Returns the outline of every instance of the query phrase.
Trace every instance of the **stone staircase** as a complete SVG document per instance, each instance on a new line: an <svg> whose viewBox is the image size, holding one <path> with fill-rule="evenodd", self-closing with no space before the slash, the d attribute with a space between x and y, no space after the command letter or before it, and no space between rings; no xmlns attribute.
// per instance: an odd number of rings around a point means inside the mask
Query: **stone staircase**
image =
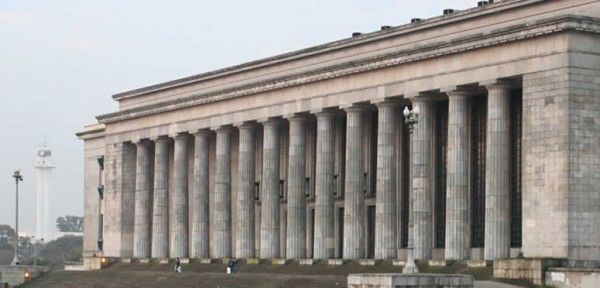
<svg viewBox="0 0 600 288"><path fill-rule="evenodd" d="M81 287L99 288L110 287L135 287L160 288L175 287L182 288L186 287L237 288L268 288L282 287L289 288L302 287L306 288L337 287L347 287L347 275L357 273L401 273L401 267L393 266L391 262L382 261L373 266L362 266L355 262L346 263L340 266L324 263L319 263L312 265L299 265L296 261L282 265L274 265L266 260L257 265L240 263L236 274L226 274L226 265L221 263L203 264L196 262L188 264L182 264L183 273L173 273L173 264L143 263L115 263L102 270L85 272L71 271L55 271L28 282L22 286L27 288L42 287L46 288ZM490 280L492 272L491 267L477 268L469 268L464 264L455 263L445 267L429 267L424 264L420 266L422 272L439 273L462 273L474 275L476 280Z"/></svg>

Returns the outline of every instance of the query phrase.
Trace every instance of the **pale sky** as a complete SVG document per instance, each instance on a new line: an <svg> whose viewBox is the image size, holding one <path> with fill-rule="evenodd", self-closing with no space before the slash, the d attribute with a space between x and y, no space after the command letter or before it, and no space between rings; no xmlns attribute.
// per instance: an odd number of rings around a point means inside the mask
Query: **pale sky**
<svg viewBox="0 0 600 288"><path fill-rule="evenodd" d="M62 0L0 0L0 224L15 225L15 184L12 176L15 168L20 168L25 179L19 185L20 231L32 234L35 230L36 151L46 137L53 154L54 166L50 188L50 217L54 223L57 217L67 215L83 216L83 143L74 136L83 126L95 123L95 116L117 110L117 104L110 98L113 94L255 60L350 37L352 32L372 32L384 25L398 26L408 23L411 18L428 18L441 15L445 8L465 9L477 6L477 0L435 0L419 1L397 0L216 0L212 1L156 0L137 1L119 0L88 1Z"/></svg>

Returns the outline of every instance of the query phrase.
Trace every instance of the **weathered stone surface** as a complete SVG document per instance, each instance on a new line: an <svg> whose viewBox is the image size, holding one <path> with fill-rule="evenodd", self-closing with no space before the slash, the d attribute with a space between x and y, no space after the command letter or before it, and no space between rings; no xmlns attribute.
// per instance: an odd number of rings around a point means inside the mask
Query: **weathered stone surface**
<svg viewBox="0 0 600 288"><path fill-rule="evenodd" d="M115 95L120 111L97 117L101 124L77 134L86 141L84 254L122 257L145 256L143 252L133 252L142 244L144 216L145 210L152 211L151 258L163 259L170 257L310 257L327 260L337 257L360 259L375 251L376 258L405 258L399 247L407 237L392 230L406 232L406 219L394 215L394 206L405 207L394 196L401 191L393 177L410 181L414 229L408 232L418 259L494 259L516 256L520 248L525 257L554 257L592 261L600 259L599 133L600 61L596 48L600 46L600 2L585 0L554 1L503 1L424 22L396 27L389 31L357 37L238 66ZM400 143L390 144L393 137L389 124L396 122L383 108L375 113L376 103L422 98L422 93L430 96L420 106L422 114L411 144L411 168L393 172ZM264 129L257 129L255 148L249 135L234 134L209 141L208 150L188 147L193 141L166 142L157 138L166 135L186 135L215 127L228 127L264 121ZM445 91L467 89L488 100L487 127L474 132L471 99L444 95ZM434 241L444 230L437 227L435 192L443 175L447 176L445 246ZM509 80L511 89L522 96L522 123L506 115L506 90L486 85ZM485 247L471 247L471 212L486 209ZM434 102L449 101L448 147L434 147L443 135L436 125ZM298 114L306 115L318 129L304 129L302 137L295 127L280 129L264 119L285 119ZM154 170L136 162L136 149L133 143L142 138L154 141ZM509 215L507 196L518 190L522 191L523 219L516 213ZM484 180L487 207L472 206L472 191L480 191ZM511 227L522 227L522 247L509 248ZM470 177L482 156L475 153L485 150L486 176ZM135 190L152 192L152 207L135 202ZM506 126L523 128L521 139L507 139ZM310 186L307 199L300 197L303 185L311 185L314 177L314 203ZM94 158L104 154L105 172L100 172ZM507 143L518 142L521 158L507 148ZM209 216L200 199L207 193L211 201ZM368 117L352 110L357 106L369 108ZM210 218L210 243L206 239L206 217ZM104 199L99 199L97 186L104 184ZM505 181L514 172L520 173L514 183ZM369 210L374 204L376 217L374 226ZM378 131L378 147L374 147L374 131ZM253 192L257 187L259 201L255 204ZM104 250L98 249L98 240L103 239ZM488 135L480 140L472 135ZM136 190L136 173L140 180ZM197 146L204 140L194 139Z"/></svg>

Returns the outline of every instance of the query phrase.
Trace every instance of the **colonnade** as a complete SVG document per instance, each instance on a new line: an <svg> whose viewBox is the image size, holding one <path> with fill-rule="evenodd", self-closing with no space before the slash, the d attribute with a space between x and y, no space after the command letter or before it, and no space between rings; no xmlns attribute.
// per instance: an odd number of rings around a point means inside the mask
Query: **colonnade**
<svg viewBox="0 0 600 288"><path fill-rule="evenodd" d="M399 257L398 244L399 200L400 190L398 180L398 125L404 125L398 111L400 101L383 101L350 105L341 110L331 109L313 111L316 122L313 237L308 237L306 182L308 113L304 113L243 123L234 126L232 122L218 127L135 141L137 148L133 258L165 258L170 257L193 258L303 258L328 259L336 257L335 206L335 184L336 119L344 112L346 119L343 206L343 259L366 258L365 197L365 158L366 114L377 109L377 138L372 142L376 147L376 176L374 257L378 259L394 259ZM445 259L469 259L470 240L469 167L469 98L474 96L467 90L449 89L432 97L422 94L411 99L413 106L418 105L421 112L410 141L410 192L412 212L415 259L431 259L433 248L433 156L435 100L448 99L448 129L446 202ZM508 257L510 245L510 186L509 113L510 87L499 81L486 85L487 91L485 243L484 249L485 259ZM280 213L281 127L286 120L289 126L289 138L286 185L286 214ZM260 190L260 209L255 199L257 161L261 161ZM210 166L210 142L214 136L216 145L214 171ZM257 128L262 125L262 147L257 147ZM232 148L237 148L237 163L232 164ZM232 145L233 133L238 133L238 145ZM280 215L286 215L285 228L281 227ZM257 148L262 150L262 159L257 159ZM232 169L237 170L236 179L232 179ZM232 191L232 181L237 182L236 191ZM170 161L170 142L174 143ZM280 241L285 241L285 250L281 249ZM254 222L259 211L260 223ZM214 179L212 188L210 178Z"/></svg>

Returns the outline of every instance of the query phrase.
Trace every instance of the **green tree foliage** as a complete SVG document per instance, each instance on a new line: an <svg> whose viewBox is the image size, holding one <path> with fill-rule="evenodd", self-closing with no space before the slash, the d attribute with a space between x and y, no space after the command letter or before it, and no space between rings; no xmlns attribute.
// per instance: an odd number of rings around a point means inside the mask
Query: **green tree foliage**
<svg viewBox="0 0 600 288"><path fill-rule="evenodd" d="M64 232L83 232L83 217L68 215L66 216L57 218L57 227L59 231Z"/></svg>
<svg viewBox="0 0 600 288"><path fill-rule="evenodd" d="M12 249L14 247L15 231L10 225L0 224L0 248L8 248Z"/></svg>
<svg viewBox="0 0 600 288"><path fill-rule="evenodd" d="M53 266L63 266L66 262L75 261L79 261L82 256L82 249L83 237L70 235L66 235L50 242L46 243L44 247L40 252L40 256L45 260L51 262Z"/></svg>

